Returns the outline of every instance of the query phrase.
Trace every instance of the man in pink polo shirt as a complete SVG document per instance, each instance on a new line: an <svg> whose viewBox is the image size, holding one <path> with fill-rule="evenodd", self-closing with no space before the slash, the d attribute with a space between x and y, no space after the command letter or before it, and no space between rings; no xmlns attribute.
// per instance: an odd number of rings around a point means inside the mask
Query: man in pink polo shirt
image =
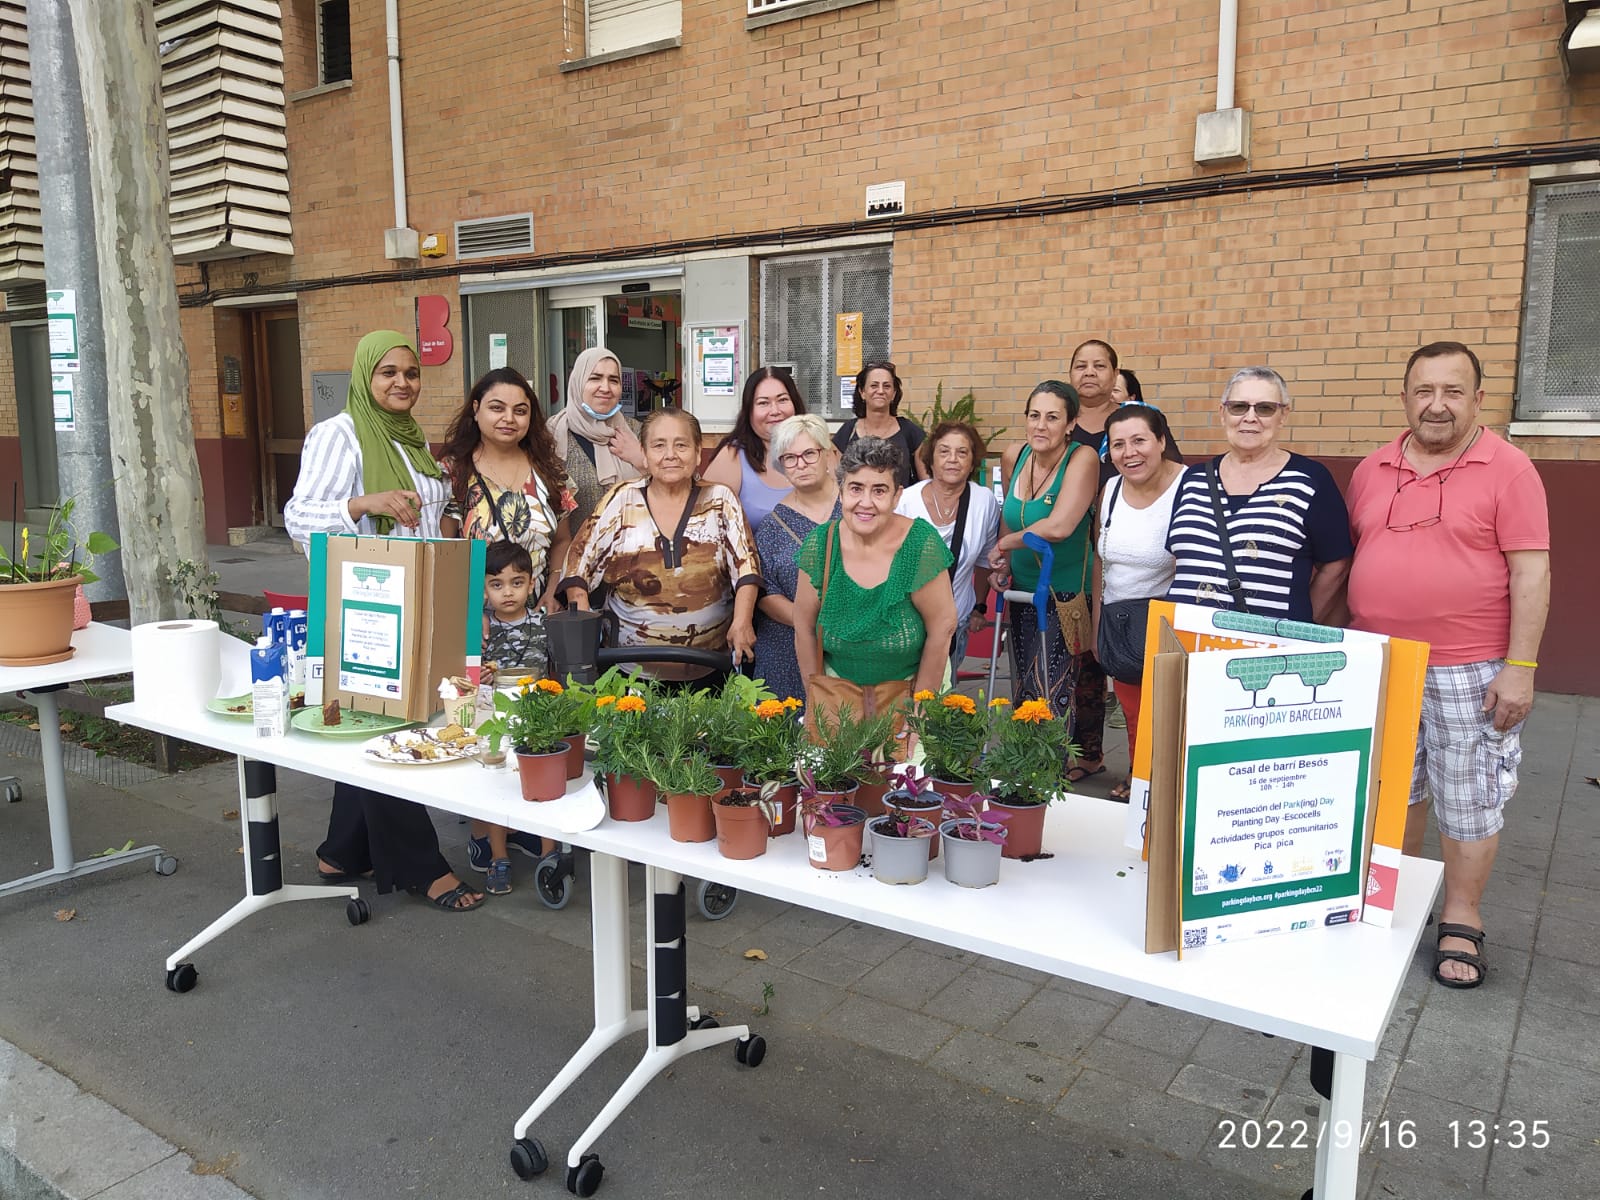
<svg viewBox="0 0 1600 1200"><path fill-rule="evenodd" d="M1406 853L1419 854L1428 816L1422 802L1431 792L1441 840L1445 894L1438 930L1434 977L1446 987L1473 988L1487 975L1480 902L1495 858L1504 807L1516 790L1521 725L1533 703L1535 667L1549 602L1548 513L1543 485L1527 455L1477 423L1483 393L1481 363L1471 350L1458 342L1437 342L1416 350L1407 363L1402 398L1410 431L1368 456L1355 470L1348 497L1356 549L1347 587L1353 627L1431 643L1405 841Z"/></svg>

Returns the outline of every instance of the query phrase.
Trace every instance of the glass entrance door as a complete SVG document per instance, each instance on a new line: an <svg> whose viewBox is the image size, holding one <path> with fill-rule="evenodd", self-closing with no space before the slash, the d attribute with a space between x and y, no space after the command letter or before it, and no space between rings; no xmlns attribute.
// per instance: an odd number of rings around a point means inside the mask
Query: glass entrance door
<svg viewBox="0 0 1600 1200"><path fill-rule="evenodd" d="M566 382L579 354L589 347L602 346L616 354L623 367L624 410L638 416L662 404L678 404L678 383L682 372L681 323L681 291L587 291L554 289L547 295L545 329L545 360L549 365L546 383L552 413L565 403Z"/></svg>
<svg viewBox="0 0 1600 1200"><path fill-rule="evenodd" d="M559 307L552 303L546 311L546 348L545 361L550 365L546 388L548 411L552 414L565 405L567 381L579 355L586 349L600 344L601 302L597 300L565 304Z"/></svg>

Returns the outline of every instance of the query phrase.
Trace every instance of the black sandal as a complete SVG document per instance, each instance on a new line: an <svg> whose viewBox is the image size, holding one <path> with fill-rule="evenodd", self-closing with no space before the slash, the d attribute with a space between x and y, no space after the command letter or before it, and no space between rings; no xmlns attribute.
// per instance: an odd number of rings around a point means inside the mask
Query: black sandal
<svg viewBox="0 0 1600 1200"><path fill-rule="evenodd" d="M1458 938L1470 941L1475 948L1473 953L1436 947L1433 975L1436 981L1444 986L1455 989L1471 989L1479 987L1486 979L1488 966L1483 950L1486 935L1484 930L1460 924L1440 922L1437 927L1437 937L1439 942L1448 937ZM1476 969L1477 977L1471 980L1456 980L1440 974L1440 968L1446 961L1458 961Z"/></svg>
<svg viewBox="0 0 1600 1200"><path fill-rule="evenodd" d="M472 910L484 904L484 899L481 895L474 901L468 902L468 898L476 894L464 883L458 883L454 888L435 897L429 896L425 890L418 894L431 906L447 912L462 912Z"/></svg>

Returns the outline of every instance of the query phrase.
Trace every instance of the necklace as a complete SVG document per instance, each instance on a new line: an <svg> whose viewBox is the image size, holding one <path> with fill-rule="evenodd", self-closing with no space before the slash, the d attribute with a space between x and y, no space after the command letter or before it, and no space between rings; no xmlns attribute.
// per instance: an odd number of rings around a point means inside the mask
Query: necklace
<svg viewBox="0 0 1600 1200"><path fill-rule="evenodd" d="M1037 483L1037 470L1039 459L1036 454L1031 454L1029 458L1028 501L1038 500L1040 494ZM1060 464L1066 452L1066 447L1062 453L1044 472L1047 488L1056 469Z"/></svg>
<svg viewBox="0 0 1600 1200"><path fill-rule="evenodd" d="M948 509L939 503L937 486L930 482L925 490L925 495L930 513L935 517L935 524L940 526L952 524L959 509L959 493Z"/></svg>
<svg viewBox="0 0 1600 1200"><path fill-rule="evenodd" d="M487 469L481 458L474 458L474 465L481 476L501 491L511 491L520 490L531 474L531 468L516 484L508 485L496 474Z"/></svg>

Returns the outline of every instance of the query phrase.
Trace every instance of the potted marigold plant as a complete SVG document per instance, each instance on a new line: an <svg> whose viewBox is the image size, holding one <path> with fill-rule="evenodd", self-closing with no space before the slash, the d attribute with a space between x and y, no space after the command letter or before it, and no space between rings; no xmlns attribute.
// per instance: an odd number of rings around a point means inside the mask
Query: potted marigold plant
<svg viewBox="0 0 1600 1200"><path fill-rule="evenodd" d="M993 780L989 810L1010 812L1004 851L1006 857L1030 857L1040 853L1046 807L1053 798L1069 789L1067 758L1076 753L1065 720L1056 717L1045 699L1030 700L1011 708L1002 705L993 709L991 742L982 760L982 771Z"/></svg>
<svg viewBox="0 0 1600 1200"><path fill-rule="evenodd" d="M650 711L658 700L654 686L642 676L623 677L620 672L610 672L595 684L592 716L588 728L590 742L594 749L595 777L603 779L610 816L619 821L646 821L654 815L658 799L656 787L648 777L648 768L654 751L652 734L655 723Z"/></svg>
<svg viewBox="0 0 1600 1200"><path fill-rule="evenodd" d="M554 680L525 677L519 681L516 694L497 693L495 704L496 715L479 725L477 732L487 738L491 752L497 751L507 741L516 753L524 800L545 801L560 798L566 791L568 745L564 742L571 720L572 702L565 687Z"/></svg>
<svg viewBox="0 0 1600 1200"><path fill-rule="evenodd" d="M915 693L908 723L918 737L925 769L932 780L934 789L946 796L965 795L975 788L978 765L990 732L989 714L980 692L978 699L952 690L936 693L926 690Z"/></svg>
<svg viewBox="0 0 1600 1200"><path fill-rule="evenodd" d="M796 768L803 756L807 741L806 734L796 715L801 702L793 697L780 700L773 698L763 699L752 706L753 719L744 725L736 756L746 784L759 789L770 783L774 789L771 798L779 814L770 831L773 837L793 831L797 790Z"/></svg>
<svg viewBox="0 0 1600 1200"><path fill-rule="evenodd" d="M99 579L90 567L95 558L119 549L117 542L100 531L82 537L71 522L76 500L69 498L56 507L40 537L20 522L13 527L10 548L0 546L0 665L18 666L42 665L67 659L72 655L74 600L79 586Z"/></svg>

